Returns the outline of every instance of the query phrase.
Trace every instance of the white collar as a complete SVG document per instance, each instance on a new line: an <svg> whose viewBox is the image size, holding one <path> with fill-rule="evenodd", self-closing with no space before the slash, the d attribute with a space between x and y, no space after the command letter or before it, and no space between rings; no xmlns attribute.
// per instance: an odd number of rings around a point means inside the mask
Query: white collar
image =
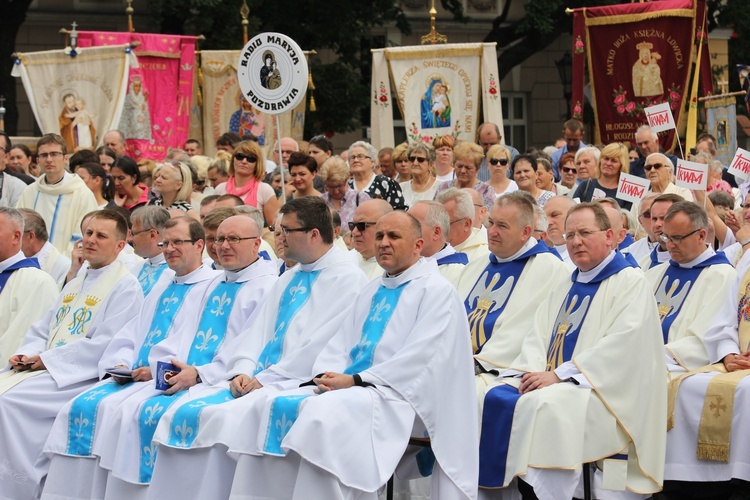
<svg viewBox="0 0 750 500"><path fill-rule="evenodd" d="M578 276L577 274L576 282L584 283L588 283L598 276L598 274L615 258L616 253L613 249L608 256L599 264L590 270L586 271L579 271Z"/></svg>
<svg viewBox="0 0 750 500"><path fill-rule="evenodd" d="M10 257L1 262L0 263L0 272L4 271L11 266L22 260L26 258L23 252L20 249L19 252L13 256Z"/></svg>

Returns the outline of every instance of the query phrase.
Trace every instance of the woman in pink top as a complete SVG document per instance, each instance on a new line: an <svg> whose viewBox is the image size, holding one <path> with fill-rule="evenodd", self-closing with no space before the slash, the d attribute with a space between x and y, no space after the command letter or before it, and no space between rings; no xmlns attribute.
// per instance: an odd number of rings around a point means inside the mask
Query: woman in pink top
<svg viewBox="0 0 750 500"><path fill-rule="evenodd" d="M258 144L253 141L244 141L237 145L234 151L232 162L229 169L229 179L215 188L215 194L233 194L243 199L246 205L255 207L261 210L268 225L273 225L277 213L281 205L281 201L277 199L274 190L270 185L263 182L265 175L264 160L262 152Z"/></svg>

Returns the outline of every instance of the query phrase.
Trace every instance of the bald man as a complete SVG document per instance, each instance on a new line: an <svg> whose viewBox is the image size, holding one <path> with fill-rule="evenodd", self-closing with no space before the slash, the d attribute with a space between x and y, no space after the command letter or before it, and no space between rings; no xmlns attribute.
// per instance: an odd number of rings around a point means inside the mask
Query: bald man
<svg viewBox="0 0 750 500"><path fill-rule="evenodd" d="M565 239L565 229L564 224L569 210L576 204L574 200L566 196L556 196L549 199L545 204L543 208L548 221L547 236L546 242L550 249L555 251L561 258L561 259L572 267L573 265L569 255Z"/></svg>
<svg viewBox="0 0 750 500"><path fill-rule="evenodd" d="M382 275L383 270L378 264L375 258L376 252L374 226L382 216L393 211L392 206L386 201L379 198L361 203L356 209L353 217L353 221L349 223L353 248L349 253L365 274L368 280L372 280Z"/></svg>
<svg viewBox="0 0 750 500"><path fill-rule="evenodd" d="M605 199L596 200L603 208L610 222L614 235L612 246L612 249L622 253L623 243L626 243L624 247L627 247L626 237L628 234L622 223L622 219L619 207L615 208L609 201L617 203L613 200L605 198ZM629 253L622 254L630 264L634 267L640 268L636 259Z"/></svg>

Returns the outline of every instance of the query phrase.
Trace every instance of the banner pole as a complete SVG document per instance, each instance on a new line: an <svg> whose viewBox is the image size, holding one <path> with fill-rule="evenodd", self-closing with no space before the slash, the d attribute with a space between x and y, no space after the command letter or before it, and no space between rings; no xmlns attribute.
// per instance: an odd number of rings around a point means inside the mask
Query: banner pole
<svg viewBox="0 0 750 500"><path fill-rule="evenodd" d="M282 199L282 203L286 203L285 177L283 163L283 157L281 141L281 131L279 114L275 115L276 128L278 140L279 163L281 178Z"/></svg>

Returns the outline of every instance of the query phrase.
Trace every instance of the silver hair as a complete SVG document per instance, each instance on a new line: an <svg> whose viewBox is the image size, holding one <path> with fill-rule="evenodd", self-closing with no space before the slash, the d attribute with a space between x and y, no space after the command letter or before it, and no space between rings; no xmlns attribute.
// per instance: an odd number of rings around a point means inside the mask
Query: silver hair
<svg viewBox="0 0 750 500"><path fill-rule="evenodd" d="M41 215L37 212L31 209L21 208L17 209L22 215L24 222L24 231L31 231L36 237L38 239L46 242L48 239L48 232L46 223Z"/></svg>
<svg viewBox="0 0 750 500"><path fill-rule="evenodd" d="M534 205L535 225L534 229L537 231L547 232L549 226L549 222L545 212L542 208L537 205Z"/></svg>
<svg viewBox="0 0 750 500"><path fill-rule="evenodd" d="M574 160L577 164L579 157L583 154L591 154L594 158L596 164L598 164L600 159L601 153L599 149L595 147L584 147L586 148L581 148L576 152Z"/></svg>
<svg viewBox="0 0 750 500"><path fill-rule="evenodd" d="M701 229L708 230L708 217L706 212L702 207L691 201L681 201L672 204L669 208L664 218L664 222L667 222L674 218L678 213L682 213L688 216L692 229L696 230Z"/></svg>
<svg viewBox="0 0 750 500"><path fill-rule="evenodd" d="M420 152L425 152L427 159L427 161L431 163L435 161L436 157L435 149L431 144L419 142L414 142L409 145L407 151L407 156L411 156L415 153Z"/></svg>
<svg viewBox="0 0 750 500"><path fill-rule="evenodd" d="M8 207L0 207L0 214L4 214L17 228L22 234L24 231L24 219L22 214L17 209Z"/></svg>
<svg viewBox="0 0 750 500"><path fill-rule="evenodd" d="M130 217L131 223L139 222L141 226L141 229L156 229L160 234L167 221L171 218L168 210L161 206L142 206L133 211Z"/></svg>
<svg viewBox="0 0 750 500"><path fill-rule="evenodd" d="M351 157L352 153L352 149L357 147L365 149L366 153L375 164L377 164L377 156L378 152L376 148L369 143L365 141L355 141L348 149L348 157Z"/></svg>
<svg viewBox="0 0 750 500"><path fill-rule="evenodd" d="M650 126L648 125L639 126L634 135L635 140L637 141L637 135L642 132L647 131L651 133L652 140L654 141L658 141L658 134L652 130Z"/></svg>
<svg viewBox="0 0 750 500"><path fill-rule="evenodd" d="M234 207L238 215L243 215L247 216L253 220L262 232L264 225L264 218L261 210L256 207L245 205Z"/></svg>
<svg viewBox="0 0 750 500"><path fill-rule="evenodd" d="M634 215L628 210L620 209L620 213L625 217L627 227L627 231L631 236L635 237L639 226L637 221Z"/></svg>
<svg viewBox="0 0 750 500"><path fill-rule="evenodd" d="M647 165L650 158L654 158L659 157L663 159L662 162L669 170L671 174L674 170L674 167L671 161L666 155L656 152L658 153L651 153L646 157L644 165Z"/></svg>
<svg viewBox="0 0 750 500"><path fill-rule="evenodd" d="M454 201L456 205L456 212L455 214L457 218L467 218L473 220L475 216L474 205L471 195L458 188L453 187L446 190L436 196L435 201L442 203L444 205L449 201Z"/></svg>
<svg viewBox="0 0 750 500"><path fill-rule="evenodd" d="M415 202L414 205L421 204L427 205L427 211L425 215L424 222L427 226L434 227L440 227L442 230L443 241L447 241L449 230L450 232L450 217L443 204L437 201L429 200Z"/></svg>

